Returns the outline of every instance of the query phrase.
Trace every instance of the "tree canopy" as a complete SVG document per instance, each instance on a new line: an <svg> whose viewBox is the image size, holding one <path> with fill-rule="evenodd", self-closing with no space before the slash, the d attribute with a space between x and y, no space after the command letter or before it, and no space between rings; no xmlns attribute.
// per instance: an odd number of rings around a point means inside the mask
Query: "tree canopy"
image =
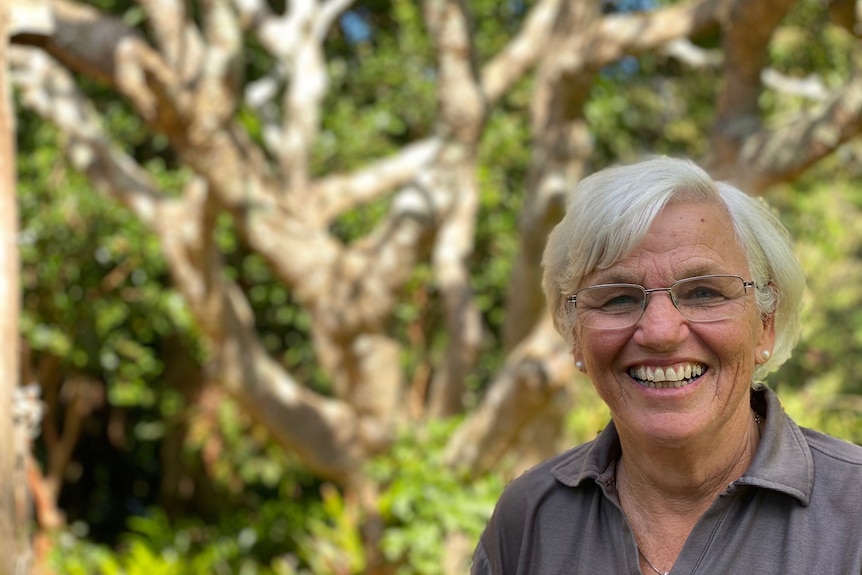
<svg viewBox="0 0 862 575"><path fill-rule="evenodd" d="M171 574L251 561L263 572L459 573L506 477L596 431L607 419L551 325L538 281L545 236L561 215L566 191L595 169L656 153L693 157L715 176L770 200L800 240L799 256L811 274L812 306L799 352L770 382L792 391L788 405L817 398L831 432L860 440L854 353L862 344L857 318L858 222L862 83L856 2L844 0L620 0L328 1L30 0L7 53L16 97L25 382L38 382L47 410L37 448L37 524L117 545L118 525L133 533L122 541L132 565L163 561L165 548L193 557ZM119 569L123 560L79 553L81 569Z"/></svg>

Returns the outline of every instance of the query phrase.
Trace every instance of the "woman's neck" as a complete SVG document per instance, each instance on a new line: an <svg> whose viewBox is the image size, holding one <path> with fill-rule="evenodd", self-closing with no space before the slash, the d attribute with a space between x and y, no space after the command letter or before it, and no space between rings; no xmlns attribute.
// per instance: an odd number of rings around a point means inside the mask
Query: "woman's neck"
<svg viewBox="0 0 862 575"><path fill-rule="evenodd" d="M654 563L668 570L675 562L691 530L718 495L725 491L730 483L743 474L750 464L756 452L760 437L759 425L752 412L749 421L742 421L719 442L715 442L715 435L700 442L694 441L682 447L663 448L636 441L627 441L623 432L620 436L623 450L616 471L616 483L620 503L633 533L640 552ZM644 558L641 563L644 572L649 572Z"/></svg>
<svg viewBox="0 0 862 575"><path fill-rule="evenodd" d="M704 502L707 506L733 481L743 474L754 458L760 438L760 429L753 412L748 412L742 421L729 427L724 434L689 440L685 445L671 447L657 446L639 438L627 438L624 431L620 431L622 451L617 480L640 502L647 504L654 501L663 508L679 506L683 509L700 506L698 502Z"/></svg>

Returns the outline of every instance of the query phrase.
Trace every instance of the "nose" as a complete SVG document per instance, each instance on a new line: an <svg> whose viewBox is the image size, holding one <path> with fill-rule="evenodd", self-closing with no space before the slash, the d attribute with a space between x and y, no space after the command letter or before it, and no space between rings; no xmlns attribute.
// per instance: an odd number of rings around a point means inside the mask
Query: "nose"
<svg viewBox="0 0 862 575"><path fill-rule="evenodd" d="M656 349L665 349L672 348L684 340L688 335L688 323L674 304L669 289L653 290L648 293L643 314L635 325L634 339L640 345Z"/></svg>

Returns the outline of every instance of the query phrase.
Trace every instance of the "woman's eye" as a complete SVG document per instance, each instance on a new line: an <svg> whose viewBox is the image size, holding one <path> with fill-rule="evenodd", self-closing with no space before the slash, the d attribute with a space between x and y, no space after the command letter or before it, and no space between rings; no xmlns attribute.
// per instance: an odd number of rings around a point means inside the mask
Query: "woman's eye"
<svg viewBox="0 0 862 575"><path fill-rule="evenodd" d="M631 295L620 295L612 298L607 301L602 307L610 307L629 306L638 304L638 299Z"/></svg>
<svg viewBox="0 0 862 575"><path fill-rule="evenodd" d="M725 299L723 295L720 291L710 287L702 286L689 290L681 299L685 301L705 301L703 300L712 301Z"/></svg>

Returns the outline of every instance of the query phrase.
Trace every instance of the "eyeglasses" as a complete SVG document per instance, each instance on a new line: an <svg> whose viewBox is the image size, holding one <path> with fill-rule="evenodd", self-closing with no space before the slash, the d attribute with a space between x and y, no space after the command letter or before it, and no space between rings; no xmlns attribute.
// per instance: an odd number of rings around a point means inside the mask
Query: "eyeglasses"
<svg viewBox="0 0 862 575"><path fill-rule="evenodd" d="M688 278L674 282L670 287L649 289L635 284L607 284L585 287L566 298L567 310L576 312L578 320L585 327L597 329L622 329L630 327L637 323L644 313L648 294L667 291L675 307L685 319L691 322L713 322L729 319L740 315L745 307L745 297L748 288L756 286L753 281L745 281L737 275L708 275Z"/></svg>

